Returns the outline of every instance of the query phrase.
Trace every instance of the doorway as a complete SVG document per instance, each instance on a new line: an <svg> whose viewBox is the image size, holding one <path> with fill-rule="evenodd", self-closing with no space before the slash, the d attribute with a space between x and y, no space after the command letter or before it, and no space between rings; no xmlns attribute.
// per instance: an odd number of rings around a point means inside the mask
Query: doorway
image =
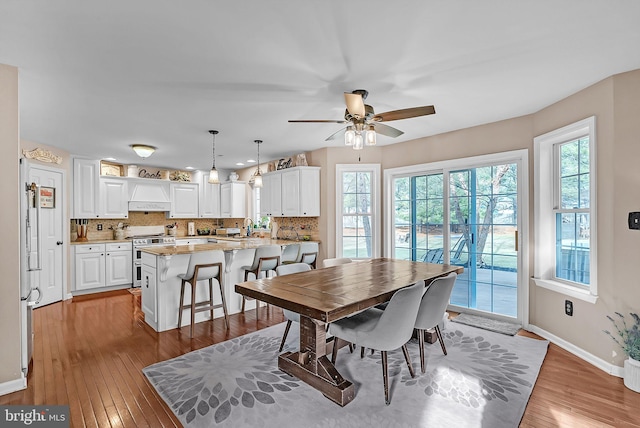
<svg viewBox="0 0 640 428"><path fill-rule="evenodd" d="M40 186L41 192L46 192L50 202L45 205L41 205L41 244L42 270L32 272L32 279L41 292L38 305L33 306L36 308L56 302L61 301L63 297L65 268L64 245L64 224L65 184L64 173L59 170L29 163L28 168L28 182L34 182Z"/></svg>
<svg viewBox="0 0 640 428"><path fill-rule="evenodd" d="M451 309L461 312L483 313L496 318L515 319L525 324L528 317L528 270L526 266L526 243L527 205L527 151L510 152L400 168L385 171L385 187L393 196L386 208L390 220L387 224L388 238L385 247L391 257L410 260L464 266L464 273L458 276L450 302Z"/></svg>

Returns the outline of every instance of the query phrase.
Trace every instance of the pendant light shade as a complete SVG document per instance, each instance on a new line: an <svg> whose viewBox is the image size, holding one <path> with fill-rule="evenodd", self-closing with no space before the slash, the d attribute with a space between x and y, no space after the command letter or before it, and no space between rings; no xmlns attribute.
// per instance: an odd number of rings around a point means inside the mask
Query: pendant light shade
<svg viewBox="0 0 640 428"><path fill-rule="evenodd" d="M212 140L213 138L212 145L212 167L210 171L209 176L208 182L212 184L218 184L219 182L219 175L217 170L215 166L215 139L218 132L217 130L210 130L209 133L212 134Z"/></svg>
<svg viewBox="0 0 640 428"><path fill-rule="evenodd" d="M369 126L366 132L366 136L365 143L367 146L371 146L376 145L376 132L374 126L375 125L369 125Z"/></svg>
<svg viewBox="0 0 640 428"><path fill-rule="evenodd" d="M258 148L257 153L257 169L253 177L253 182L254 188L261 188L263 184L261 172L260 167L260 144L262 144L262 140L254 140L254 141L257 145Z"/></svg>
<svg viewBox="0 0 640 428"><path fill-rule="evenodd" d="M361 132L356 132L354 140L353 149L356 150L362 150L363 148L363 137Z"/></svg>
<svg viewBox="0 0 640 428"><path fill-rule="evenodd" d="M350 146L354 145L355 135L355 130L353 126L348 126L346 131L345 132L345 145Z"/></svg>
<svg viewBox="0 0 640 428"><path fill-rule="evenodd" d="M156 149L155 147L147 145L139 144L135 144L130 146L138 156L144 159L148 157L154 153Z"/></svg>

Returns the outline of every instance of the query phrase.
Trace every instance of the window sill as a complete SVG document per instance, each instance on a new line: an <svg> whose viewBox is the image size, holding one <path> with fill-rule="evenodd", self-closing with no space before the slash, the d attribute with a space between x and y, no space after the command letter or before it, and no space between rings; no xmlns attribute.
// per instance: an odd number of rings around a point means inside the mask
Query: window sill
<svg viewBox="0 0 640 428"><path fill-rule="evenodd" d="M545 279L537 278L533 278L533 280L537 286L565 295L588 302L594 304L597 302L598 296L590 294L589 290L581 290L577 288L557 281Z"/></svg>

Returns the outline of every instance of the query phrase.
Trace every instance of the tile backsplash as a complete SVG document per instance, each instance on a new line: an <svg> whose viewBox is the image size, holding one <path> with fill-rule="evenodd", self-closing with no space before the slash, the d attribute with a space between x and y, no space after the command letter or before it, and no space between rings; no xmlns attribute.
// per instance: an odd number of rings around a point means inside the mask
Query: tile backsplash
<svg viewBox="0 0 640 428"><path fill-rule="evenodd" d="M88 219L88 240L102 240L113 239L113 232L110 228L115 229L119 223L132 226L152 226L177 224L176 237L187 236L187 222L194 221L196 229L213 229L227 227L243 227L244 218L208 219L167 219L165 212L129 212L129 219ZM310 235L315 241L319 238L317 217L284 217L273 219L282 230L281 234L285 232L294 235L296 232L301 239L303 235ZM70 227L72 242L78 237L75 223L72 219ZM102 231L98 231L98 225L102 225Z"/></svg>

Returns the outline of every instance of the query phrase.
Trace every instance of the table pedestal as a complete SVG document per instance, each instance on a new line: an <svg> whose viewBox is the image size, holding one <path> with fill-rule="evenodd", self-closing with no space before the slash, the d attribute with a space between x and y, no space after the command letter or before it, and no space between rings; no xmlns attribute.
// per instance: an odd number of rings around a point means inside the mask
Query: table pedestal
<svg viewBox="0 0 640 428"><path fill-rule="evenodd" d="M278 357L278 366L280 370L305 382L320 391L327 397L343 407L354 399L355 393L353 384L342 377L326 355L326 340L325 323L300 315L300 347L298 352L286 352Z"/></svg>

